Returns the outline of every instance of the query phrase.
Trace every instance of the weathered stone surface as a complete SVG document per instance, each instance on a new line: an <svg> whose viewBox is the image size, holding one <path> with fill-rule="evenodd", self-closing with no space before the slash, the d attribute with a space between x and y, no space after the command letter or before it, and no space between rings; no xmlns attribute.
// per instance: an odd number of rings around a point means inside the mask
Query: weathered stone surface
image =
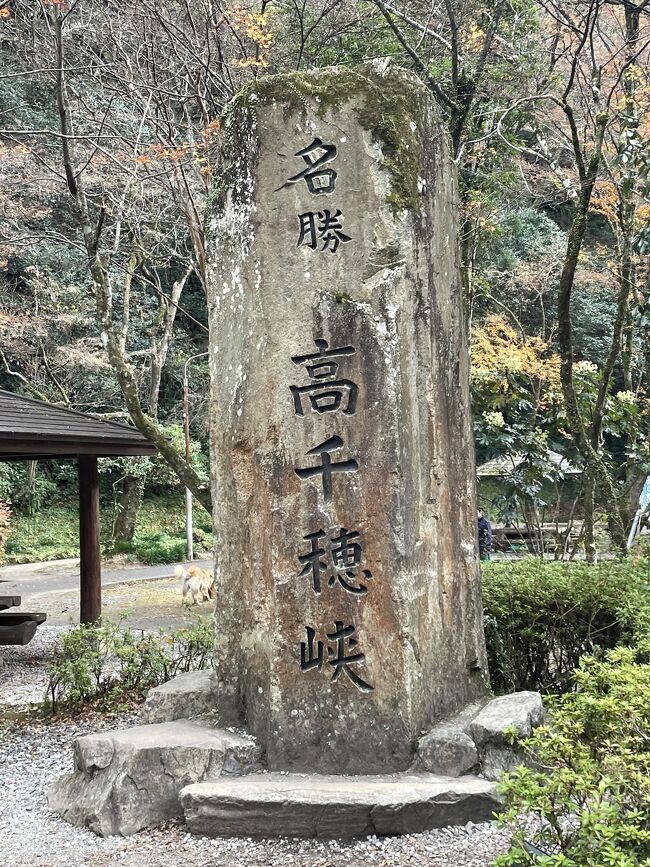
<svg viewBox="0 0 650 867"><path fill-rule="evenodd" d="M404 72L367 67L260 79L229 106L222 128L224 168L208 220L208 295L211 349L211 456L217 571L217 665L219 676L219 718L223 724L245 724L264 746L271 769L364 773L403 770L410 766L418 734L483 694L486 669L475 539L474 462L468 407L468 354L463 330L455 216L457 197L444 128L429 92ZM335 469L328 482L317 469L326 443ZM334 351L339 354L309 361L303 356ZM337 221L337 230L322 228L329 219Z"/></svg>
<svg viewBox="0 0 650 867"><path fill-rule="evenodd" d="M179 791L191 783L228 774L244 773L257 768L258 751L252 739L212 728L197 722L183 720L79 737L74 744L75 771L56 782L49 790L49 806L71 824L88 827L100 836L128 835L180 814Z"/></svg>
<svg viewBox="0 0 650 867"><path fill-rule="evenodd" d="M190 718L203 715L215 709L216 701L216 680L213 670L205 670L182 673L171 680L149 691L141 713L143 723L150 724Z"/></svg>
<svg viewBox="0 0 650 867"><path fill-rule="evenodd" d="M492 781L499 781L504 772L511 772L518 766L526 763L526 757L523 751L510 747L488 744L481 750L480 773L485 779Z"/></svg>
<svg viewBox="0 0 650 867"><path fill-rule="evenodd" d="M449 723L442 723L434 728L418 741L418 767L425 771L435 774L446 776L455 777L470 773L478 764L478 753L475 743L460 726Z"/></svg>
<svg viewBox="0 0 650 867"><path fill-rule="evenodd" d="M493 785L476 777L453 779L426 774L396 776L392 775L358 777L282 774L275 773L190 785L181 792L181 803L191 832L211 836L228 836L353 838L372 834L381 835L413 833L436 827L489 820L500 805Z"/></svg>
<svg viewBox="0 0 650 867"><path fill-rule="evenodd" d="M489 702L471 722L469 728L469 732L477 745L483 747L488 744L498 746L507 744L504 734L506 729L514 729L518 737L526 737L531 734L533 727L540 725L543 719L543 708L541 696L538 692L524 691L498 697Z"/></svg>

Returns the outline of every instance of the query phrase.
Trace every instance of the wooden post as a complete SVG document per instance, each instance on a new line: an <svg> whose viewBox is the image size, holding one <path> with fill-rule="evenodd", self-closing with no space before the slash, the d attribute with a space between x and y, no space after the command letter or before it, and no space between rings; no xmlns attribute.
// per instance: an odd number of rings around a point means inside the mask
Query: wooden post
<svg viewBox="0 0 650 867"><path fill-rule="evenodd" d="M80 549L80 623L88 623L98 620L101 614L101 563L100 540L99 489L97 459L96 455L78 455Z"/></svg>

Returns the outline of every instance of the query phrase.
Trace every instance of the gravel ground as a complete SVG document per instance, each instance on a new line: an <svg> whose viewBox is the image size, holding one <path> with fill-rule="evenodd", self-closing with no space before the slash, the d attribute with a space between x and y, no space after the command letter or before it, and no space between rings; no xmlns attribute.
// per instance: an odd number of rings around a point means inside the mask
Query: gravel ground
<svg viewBox="0 0 650 867"><path fill-rule="evenodd" d="M285 840L218 839L192 838L179 821L132 837L100 839L90 832L69 825L47 810L47 787L62 774L72 770L72 743L75 737L92 731L138 724L135 714L112 720L97 718L78 718L73 721L0 726L0 863L5 867L63 867L123 865L127 867L267 867L405 867L410 864L425 867L488 867L494 857L507 849L508 833L488 824L443 829L415 835L390 838L371 837L351 843ZM49 653L60 627L41 626L31 644L25 647L0 648L0 704L14 706L42 699L46 681L45 669Z"/></svg>

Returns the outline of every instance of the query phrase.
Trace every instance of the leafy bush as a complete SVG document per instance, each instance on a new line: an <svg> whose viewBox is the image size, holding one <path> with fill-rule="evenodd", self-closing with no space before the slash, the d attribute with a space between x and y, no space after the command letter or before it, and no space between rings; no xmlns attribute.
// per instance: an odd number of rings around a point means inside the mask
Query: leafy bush
<svg viewBox="0 0 650 867"><path fill-rule="evenodd" d="M608 651L604 660L584 657L574 675L576 691L550 701L553 711L550 725L538 728L532 737L521 743L531 759L532 767L520 767L511 774L505 775L500 787L506 799L506 810L501 818L515 830L511 851L496 860L495 867L534 865L550 867L650 867L650 655L645 651L627 648ZM530 834L535 845L550 856L536 858L527 852L524 842ZM531 833L530 819L525 815L538 817L537 830Z"/></svg>
<svg viewBox="0 0 650 867"><path fill-rule="evenodd" d="M153 564L174 563L184 560L186 556L186 537L172 536L166 533L162 533L150 538L142 540L137 538L132 549L138 559L147 564Z"/></svg>
<svg viewBox="0 0 650 867"><path fill-rule="evenodd" d="M165 682L181 672L204 669L211 666L214 637L211 622L201 619L194 626L182 628L172 633L155 635L122 627L109 621L92 624L83 624L65 633L50 665L47 689L47 700L53 713L63 704L70 710L77 710L89 703L96 704L99 709L108 709L122 698L141 699L149 688Z"/></svg>
<svg viewBox="0 0 650 867"><path fill-rule="evenodd" d="M570 685L572 670L577 666L582 655L633 642L639 635L650 634L650 560L646 558L603 562L597 565L582 563L557 563L531 558L516 562L486 564L483 574L483 588L486 638L492 688L498 693L529 689L560 693Z"/></svg>

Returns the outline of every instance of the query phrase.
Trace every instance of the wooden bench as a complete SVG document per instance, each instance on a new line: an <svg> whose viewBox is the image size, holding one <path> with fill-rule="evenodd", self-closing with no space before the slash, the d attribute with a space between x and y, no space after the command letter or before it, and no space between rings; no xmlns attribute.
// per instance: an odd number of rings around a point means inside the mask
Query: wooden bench
<svg viewBox="0 0 650 867"><path fill-rule="evenodd" d="M0 596L0 611L3 611L7 609L20 606L21 602L21 597L13 595L9 596Z"/></svg>
<svg viewBox="0 0 650 867"><path fill-rule="evenodd" d="M45 621L47 617L46 613L17 612L13 613L0 613L0 645L26 645L31 641L35 634L37 627Z"/></svg>

